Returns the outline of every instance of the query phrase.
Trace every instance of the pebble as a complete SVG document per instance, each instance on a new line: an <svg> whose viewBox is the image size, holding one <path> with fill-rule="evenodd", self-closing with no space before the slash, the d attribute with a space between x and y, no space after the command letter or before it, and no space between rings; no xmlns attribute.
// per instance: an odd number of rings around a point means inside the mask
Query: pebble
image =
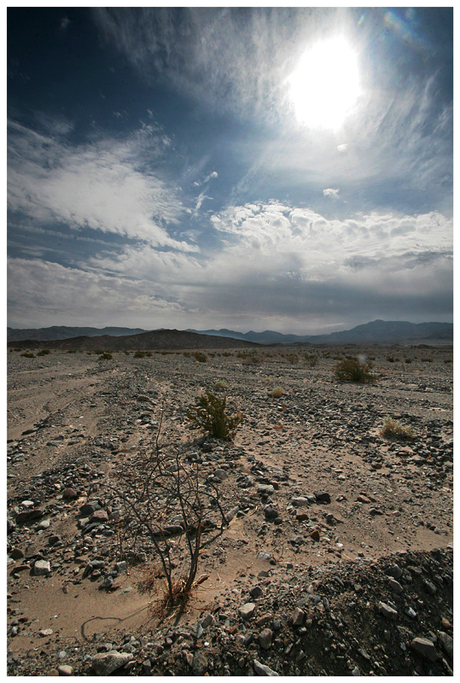
<svg viewBox="0 0 460 683"><path fill-rule="evenodd" d="M34 575L37 576L41 576L49 574L51 570L50 562L45 560L37 560L34 564Z"/></svg>
<svg viewBox="0 0 460 683"><path fill-rule="evenodd" d="M121 653L115 650L113 650L107 653L97 653L92 659L91 666L93 671L99 676L108 676L119 669L124 666L133 659L133 655L130 653Z"/></svg>
<svg viewBox="0 0 460 683"><path fill-rule="evenodd" d="M398 613L397 611L387 604L381 601L379 603L379 612L384 616L390 619L395 620L397 619Z"/></svg>
<svg viewBox="0 0 460 683"><path fill-rule="evenodd" d="M255 603L249 602L239 608L239 612L240 616L244 619L248 619L252 617L255 611L256 607Z"/></svg>
<svg viewBox="0 0 460 683"><path fill-rule="evenodd" d="M257 660L254 659L253 664L254 670L258 676L279 676L279 674L268 666L261 663Z"/></svg>
<svg viewBox="0 0 460 683"><path fill-rule="evenodd" d="M268 628L264 628L259 635L258 639L260 646L264 649L268 650L272 644L273 634L272 630Z"/></svg>

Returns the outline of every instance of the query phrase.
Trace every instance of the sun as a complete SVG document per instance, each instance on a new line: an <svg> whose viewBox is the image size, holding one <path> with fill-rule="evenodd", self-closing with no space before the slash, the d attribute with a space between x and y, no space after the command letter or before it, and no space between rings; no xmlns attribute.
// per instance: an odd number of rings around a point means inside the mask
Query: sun
<svg viewBox="0 0 460 683"><path fill-rule="evenodd" d="M301 58L297 68L288 79L290 99L294 108L296 117L299 122L313 128L325 128L335 130L340 128L351 108L358 98L361 92L357 54L343 36L339 36L320 41L306 51Z"/></svg>

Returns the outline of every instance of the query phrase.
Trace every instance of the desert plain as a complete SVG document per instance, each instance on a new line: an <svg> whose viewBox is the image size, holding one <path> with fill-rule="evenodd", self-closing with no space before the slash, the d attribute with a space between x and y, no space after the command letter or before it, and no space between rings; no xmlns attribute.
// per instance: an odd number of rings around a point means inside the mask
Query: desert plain
<svg viewBox="0 0 460 683"><path fill-rule="evenodd" d="M313 346L231 348L212 348L143 354L119 351L106 358L95 352L53 350L45 354L8 349L7 538L7 674L13 675L452 675L453 661L453 346ZM177 457L217 491L227 523L199 555L196 583L183 612L159 613L165 585L149 535L130 536L123 499L148 476L151 458L158 448ZM207 391L227 401L227 414L240 413L242 418L231 441L212 439L193 425L186 412ZM333 371L339 361L359 356L371 362L376 381L368 383L340 382ZM171 535L169 546L177 577L188 570L184 534ZM411 431L411 439L381 435L386 417ZM211 532L219 526L215 508L210 508Z"/></svg>

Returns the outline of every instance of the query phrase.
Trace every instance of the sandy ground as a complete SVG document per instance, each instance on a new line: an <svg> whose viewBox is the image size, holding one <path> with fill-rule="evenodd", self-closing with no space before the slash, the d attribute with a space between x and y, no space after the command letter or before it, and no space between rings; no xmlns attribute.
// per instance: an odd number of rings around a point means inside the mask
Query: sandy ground
<svg viewBox="0 0 460 683"><path fill-rule="evenodd" d="M119 589L111 594L98 589L98 582L80 579L87 562L100 555L119 561L114 537L97 537L85 548L78 527L78 513L84 502L96 496L105 497L105 483L123 486L122 469L135 467L136 458L153 448L161 408L165 408L160 439L164 444L180 444L184 452L201 452L195 442L201 434L191 429L184 411L205 390L215 391L217 381L225 381L229 410L240 410L244 416L232 444L213 445L209 455L202 453L203 467L211 472L224 465L229 475L219 484L226 510L238 504L243 512L233 518L227 530L201 558L198 576L209 577L198 587L183 622L192 621L227 589L238 588L268 565L258 554L265 550L277 567L304 567L362 557L380 558L398 550L428 550L449 545L453 540L452 415L452 347L370 347L266 349L256 354L206 351L207 362L196 362L192 354L156 354L142 358L120 352L104 362L96 354L54 352L28 359L17 352L8 352L8 517L14 521L16 514L29 508L23 501L31 501L51 524L41 529L39 520L18 524L8 536L8 623L19 619L19 633L7 643L12 653L58 646L60 640L90 641L96 634L133 632L151 622L150 595L138 591L145 565L132 566L118 577ZM336 382L333 370L338 360L361 353L372 359L378 382L362 385ZM414 428L415 440L405 442L381 438L380 430L386 415ZM257 492L257 481L273 482L276 489L270 498L283 521L275 526L264 521L264 501ZM309 504L307 519L297 519L300 509L292 506L292 499L323 491L330 494L330 504ZM50 560L52 572L47 576L35 576L31 567L37 555ZM74 486L79 497L65 501L62 490ZM58 535L63 544L54 549L48 543L50 535ZM240 488L244 475L254 478L252 487ZM284 395L276 399L268 392L282 386ZM311 539L311 529L318 528L321 540ZM52 634L40 635L42 629L52 629ZM17 559L11 558L11 550L19 551Z"/></svg>

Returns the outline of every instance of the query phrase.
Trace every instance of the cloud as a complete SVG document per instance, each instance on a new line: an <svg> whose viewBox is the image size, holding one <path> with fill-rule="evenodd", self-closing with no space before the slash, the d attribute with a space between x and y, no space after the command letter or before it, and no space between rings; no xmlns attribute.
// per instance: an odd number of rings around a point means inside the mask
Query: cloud
<svg viewBox="0 0 460 683"><path fill-rule="evenodd" d="M160 158L164 144L164 136L156 134L153 126L145 126L124 140L107 138L73 147L56 137L43 135L10 120L9 141L8 208L12 211L27 215L27 220L36 223L64 223L74 230L89 228L105 233L112 233L131 238L144 240L151 244L182 250L197 250L196 246L175 240L169 236L167 226L177 225L184 214L184 209L175 187L147 166L153 160Z"/></svg>
<svg viewBox="0 0 460 683"><path fill-rule="evenodd" d="M323 194L325 197L329 197L335 200L339 199L339 189L326 188L328 189L323 189Z"/></svg>

